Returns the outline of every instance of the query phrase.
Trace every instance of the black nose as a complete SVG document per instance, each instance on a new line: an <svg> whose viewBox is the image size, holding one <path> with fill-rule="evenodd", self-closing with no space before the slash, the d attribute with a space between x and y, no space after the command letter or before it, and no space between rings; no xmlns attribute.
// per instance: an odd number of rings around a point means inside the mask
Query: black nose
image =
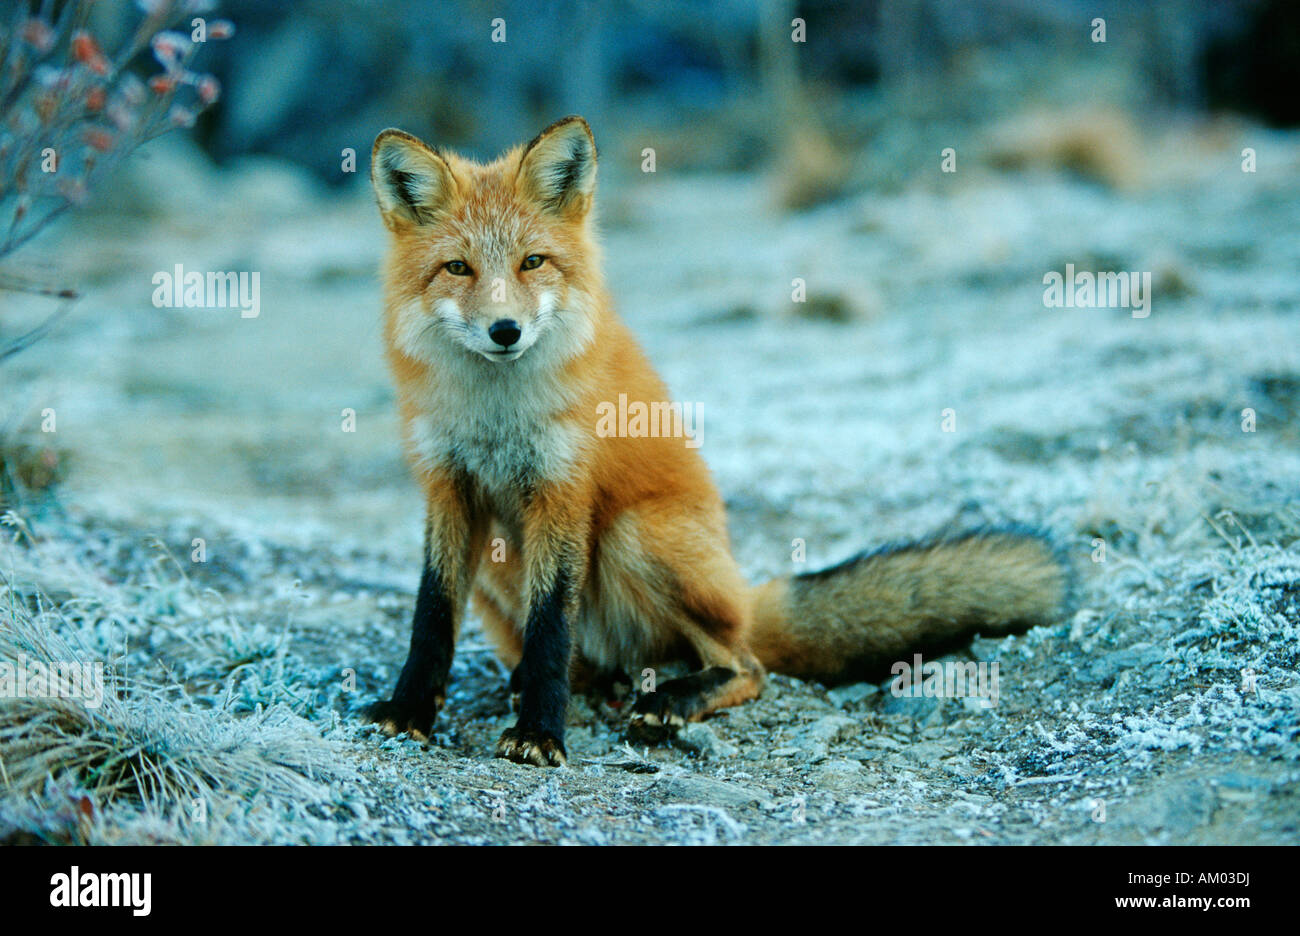
<svg viewBox="0 0 1300 936"><path fill-rule="evenodd" d="M496 343L506 348L518 341L521 335L521 330L514 320L503 319L495 322L488 328L489 337Z"/></svg>

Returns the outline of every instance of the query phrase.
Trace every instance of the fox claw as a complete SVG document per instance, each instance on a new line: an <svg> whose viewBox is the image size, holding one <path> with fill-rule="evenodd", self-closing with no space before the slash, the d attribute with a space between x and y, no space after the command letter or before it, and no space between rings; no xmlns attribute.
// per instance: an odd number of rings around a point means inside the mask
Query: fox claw
<svg viewBox="0 0 1300 936"><path fill-rule="evenodd" d="M391 737L407 732L416 741L427 742L432 732L432 726L445 698L440 694L431 697L430 703L415 706L393 700L383 700L373 703L365 708L362 713L364 718L377 724L384 733Z"/></svg>
<svg viewBox="0 0 1300 936"><path fill-rule="evenodd" d="M630 717L627 730L628 738L635 743L658 744L672 739L685 725L685 719L679 715L669 712L636 712Z"/></svg>
<svg viewBox="0 0 1300 936"><path fill-rule="evenodd" d="M545 731L525 729L515 726L504 731L496 745L495 756L517 763L541 767L558 767L567 765L567 755L563 742Z"/></svg>

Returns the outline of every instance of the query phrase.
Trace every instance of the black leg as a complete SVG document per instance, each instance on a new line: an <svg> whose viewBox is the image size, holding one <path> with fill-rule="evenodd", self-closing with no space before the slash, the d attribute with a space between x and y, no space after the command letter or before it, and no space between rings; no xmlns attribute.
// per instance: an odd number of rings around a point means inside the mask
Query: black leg
<svg viewBox="0 0 1300 936"><path fill-rule="evenodd" d="M366 716L394 734L406 731L423 740L430 734L433 723L443 703L454 650L454 625L452 603L437 573L426 564L421 580L413 620L409 653L398 680L391 700L377 702L366 709Z"/></svg>
<svg viewBox="0 0 1300 936"><path fill-rule="evenodd" d="M517 724L503 733L496 747L496 755L513 761L541 766L560 766L566 762L567 755L563 744L565 718L569 694L570 630L565 615L568 586L567 576L562 573L558 576L545 596L530 609L525 631L522 660L516 670L520 700Z"/></svg>

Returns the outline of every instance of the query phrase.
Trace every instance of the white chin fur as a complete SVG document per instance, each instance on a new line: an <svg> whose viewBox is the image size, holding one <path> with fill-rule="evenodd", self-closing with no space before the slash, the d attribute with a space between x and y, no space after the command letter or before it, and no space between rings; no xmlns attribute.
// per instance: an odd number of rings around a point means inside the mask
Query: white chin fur
<svg viewBox="0 0 1300 936"><path fill-rule="evenodd" d="M452 299L443 299L434 304L432 321L418 299L408 304L399 315L396 338L400 347L413 358L432 364L445 362L449 344L458 345L470 352L495 364L506 364L517 360L536 345L543 334L555 330L557 301L555 294L549 291L541 294L537 314L520 344L504 355L495 353L499 348L489 343L485 334L481 345L477 335L467 333L459 305ZM584 314L565 318L541 351L533 351L533 355L542 354L542 359L553 358L559 353L562 359L582 350L593 338L590 322Z"/></svg>

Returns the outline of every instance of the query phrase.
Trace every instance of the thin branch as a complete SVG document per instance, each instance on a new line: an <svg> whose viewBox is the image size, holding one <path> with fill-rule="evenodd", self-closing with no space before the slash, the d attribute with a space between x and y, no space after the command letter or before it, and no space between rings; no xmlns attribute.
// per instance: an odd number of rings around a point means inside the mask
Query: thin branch
<svg viewBox="0 0 1300 936"><path fill-rule="evenodd" d="M71 290L50 290L20 286L17 291L29 292L40 295L54 296L67 300L60 304L59 308L49 315L34 328L3 345L0 345L0 363L28 348L47 334L67 313L75 303L78 294ZM12 288L5 284L5 280L0 277L0 288Z"/></svg>

